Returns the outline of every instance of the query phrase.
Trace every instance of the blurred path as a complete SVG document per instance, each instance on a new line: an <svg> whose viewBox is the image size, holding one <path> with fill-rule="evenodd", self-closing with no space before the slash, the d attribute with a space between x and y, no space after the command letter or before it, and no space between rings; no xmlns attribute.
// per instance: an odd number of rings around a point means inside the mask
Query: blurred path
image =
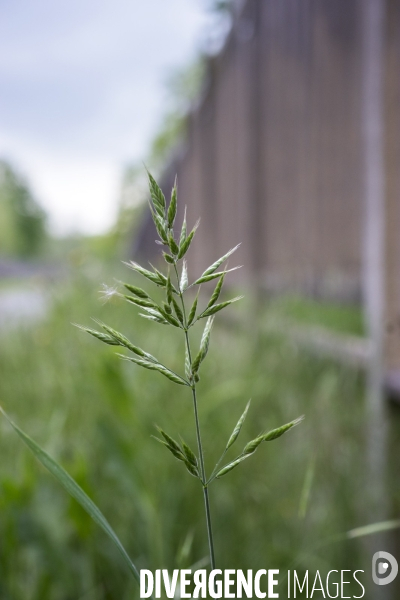
<svg viewBox="0 0 400 600"><path fill-rule="evenodd" d="M37 262L30 262L28 261L0 258L0 282L15 279L28 279L34 277L54 278L60 274L61 266L53 263Z"/></svg>
<svg viewBox="0 0 400 600"><path fill-rule="evenodd" d="M58 266L53 264L37 263L6 259L0 259L0 330L35 321L44 316L48 306L49 300L40 282L46 280L53 279L60 275L62 269ZM38 285L35 280L39 281Z"/></svg>
<svg viewBox="0 0 400 600"><path fill-rule="evenodd" d="M42 318L46 312L48 304L48 300L43 290L38 289L26 288L21 287L17 289L10 289L0 290L0 329L4 329L9 327L13 327Z"/></svg>

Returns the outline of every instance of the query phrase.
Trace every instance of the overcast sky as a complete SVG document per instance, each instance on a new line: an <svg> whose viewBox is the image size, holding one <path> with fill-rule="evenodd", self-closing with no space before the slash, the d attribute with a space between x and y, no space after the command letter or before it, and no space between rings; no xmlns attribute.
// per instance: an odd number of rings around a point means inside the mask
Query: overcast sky
<svg viewBox="0 0 400 600"><path fill-rule="evenodd" d="M195 55L209 23L203 0L8 0L0 2L0 157L9 159L26 175L37 198L50 214L53 231L66 234L71 231L100 232L110 226L114 217L121 171L124 164L144 157L165 109L165 81L171 71L188 63Z"/></svg>

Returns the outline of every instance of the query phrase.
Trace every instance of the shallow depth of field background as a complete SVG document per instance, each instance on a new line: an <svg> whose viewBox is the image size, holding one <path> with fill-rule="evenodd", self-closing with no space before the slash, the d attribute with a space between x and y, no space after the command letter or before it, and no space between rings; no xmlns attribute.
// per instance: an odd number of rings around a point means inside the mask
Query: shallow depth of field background
<svg viewBox="0 0 400 600"><path fill-rule="evenodd" d="M119 360L113 351L71 326L76 322L91 326L91 317L101 319L181 373L184 362L183 338L177 332L141 319L136 308L114 298L102 304L99 293L103 283L112 287L121 279L151 289L121 262L143 253L146 216L146 193L143 161L161 178L169 166L175 149L185 139L188 113L200 98L208 59L218 55L231 22L230 2L172 2L170 18L182 18L169 36L162 26L161 0L153 0L153 14L143 11L136 1L128 8L122 1L107 24L107 12L84 1L81 15L75 3L58 43L54 32L46 29L46 2L32 32L26 33L27 23L10 7L4 7L5 50L0 65L0 84L6 92L1 102L7 117L0 126L0 403L16 422L66 468L102 510L139 568L185 568L207 564L207 545L201 488L153 437L156 423L176 438L180 434L195 447L194 424L189 393L157 374ZM245 299L218 318L199 386L200 414L207 469L212 469L249 397L253 403L235 450L260 432L306 414L304 423L275 443L262 445L253 457L210 488L218 568L302 570L365 569L369 584L370 550L365 537L346 538L346 532L373 522L367 503L370 491L365 371L335 359L290 335L292 324L305 330L367 338L367 328L362 303L355 297L335 300L288 289L279 294L256 293L256 286L237 278L225 294L244 293ZM108 540L85 513L36 462L5 422L0 420L0 600L126 600L138 597L138 590ZM397 519L400 502L399 468L400 410L387 401L387 441L388 473L384 496L386 519ZM129 56L129 19L136 36L150 41L141 55L139 43ZM188 257L189 277L199 276L196 266L196 237ZM60 13L49 11L57 30L65 16L61 2ZM230 248L207 248L215 259ZM396 530L390 534L390 549L398 544ZM121 52L117 52L119 30L123 31ZM164 44L173 47L163 63ZM102 106L92 94L106 94ZM191 205L190 217L204 216ZM76 39L75 60L70 54Z"/></svg>

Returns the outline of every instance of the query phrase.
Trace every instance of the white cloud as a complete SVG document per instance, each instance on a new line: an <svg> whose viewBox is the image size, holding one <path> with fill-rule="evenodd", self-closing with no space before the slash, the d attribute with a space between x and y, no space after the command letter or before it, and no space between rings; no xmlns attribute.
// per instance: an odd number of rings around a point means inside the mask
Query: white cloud
<svg viewBox="0 0 400 600"><path fill-rule="evenodd" d="M121 165L131 159L138 160L145 156L149 142L165 108L164 76L175 66L186 64L196 52L200 33L207 20L199 0L116 0L112 3L108 0L39 0L33 3L5 3L0 6L0 154L15 161L17 167L26 173L38 198L49 212L54 229L63 233L73 230L92 232L102 231L110 225L115 215Z"/></svg>
<svg viewBox="0 0 400 600"><path fill-rule="evenodd" d="M93 234L106 231L115 219L117 206L116 201L119 190L119 183L120 169L109 162L85 160L76 161L61 157L57 159L45 157L41 164L36 164L36 188L44 206L48 209L52 217L51 222L53 232L60 235L75 231ZM53 210L56 205L58 210Z"/></svg>
<svg viewBox="0 0 400 600"><path fill-rule="evenodd" d="M61 152L49 154L47 149L29 145L22 140L0 137L0 149L7 149L7 152L3 151L3 155L12 162L21 173L27 177L28 181L40 203L50 215L50 226L53 233L63 235L73 232L82 232L93 234L106 231L114 220L116 215L120 178L120 168L113 161L82 156L70 156Z"/></svg>

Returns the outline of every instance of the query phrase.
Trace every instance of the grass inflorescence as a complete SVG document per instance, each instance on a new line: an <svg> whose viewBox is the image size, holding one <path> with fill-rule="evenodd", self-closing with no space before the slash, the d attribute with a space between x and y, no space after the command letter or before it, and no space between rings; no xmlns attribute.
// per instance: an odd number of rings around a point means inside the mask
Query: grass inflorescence
<svg viewBox="0 0 400 600"><path fill-rule="evenodd" d="M239 244L214 261L199 277L190 283L186 258L200 221L187 233L186 212L178 234L175 226L178 204L177 184L175 180L168 205L163 192L149 172L150 201L149 205L154 224L159 237L158 243L164 247L162 252L166 265L165 273L152 266L150 270L133 261L125 264L158 288L163 290L165 298L162 302L151 297L150 293L129 283L122 284L133 295L117 294L141 310L140 316L156 323L180 329L185 341L184 373L180 374L163 364L156 358L129 341L123 334L100 322L103 332L80 326L79 327L105 344L121 346L135 355L118 354L119 357L147 369L156 371L174 383L189 387L192 398L195 430L197 442L197 454L182 440L180 444L159 427L160 438L155 438L177 459L182 462L188 472L200 481L203 490L211 569L215 568L215 554L208 488L211 483L230 472L253 454L261 443L276 439L301 422L301 417L275 429L263 433L247 443L240 454L221 467L225 455L238 438L249 408L248 403L211 474L207 476L198 411L197 383L200 379L201 366L208 354L215 315L243 297L239 296L218 303L226 275L239 267L229 268L223 266L231 255L237 250ZM215 287L204 308L199 309L199 298L200 284L217 280ZM203 319L206 319L199 348L196 353L191 343L190 330ZM199 288L189 307L186 298L188 290Z"/></svg>
<svg viewBox="0 0 400 600"><path fill-rule="evenodd" d="M136 273L134 282L123 283L124 293L117 287L105 288L102 295L107 300L114 298L137 308L143 325L135 328L141 338L150 326L149 321L169 327L182 336L185 346L180 369L177 360L176 336L163 336L163 346L169 348L168 364L147 351L138 340L132 342L129 336L99 320L95 320L97 329L80 325L78 327L106 345L119 347L118 356L136 367L156 371L160 376L151 389L149 379L141 378L141 386L154 390L171 382L179 386L177 399L187 394L191 397L194 419L194 431L197 443L196 449L190 445L191 434L187 431L177 440L165 431L163 422L157 429L156 439L186 470L201 486L204 497L206 523L209 545L209 561L212 568L216 565L209 493L209 486L251 457L262 443L276 439L300 422L300 418L268 431L263 431L244 445L243 450L234 458L224 460L239 436L250 407L250 401L223 446L222 453L211 472L206 469L198 406L197 385L203 373L205 360L209 357L214 328L214 322L220 312L239 300L241 296L221 301L221 294L226 276L233 270L223 265L239 246L234 247L214 262L199 276L191 280L187 260L187 254L194 239L198 223L189 231L186 222L186 213L180 228L176 229L177 205L177 187L175 183L168 206L163 192L149 173L151 198L150 208L166 265L164 272L155 267L145 268L133 261L125 264ZM80 417L69 425L69 434L81 443L83 439L78 433L81 426L87 435L90 415L99 410L98 398L109 395L113 386L112 420L117 421L120 412L123 419L130 413L133 422L148 413L152 405L145 407L138 390L132 408L128 409L128 393L116 361L103 357L102 368L91 353L71 352L70 339L57 330L56 344L47 357L47 362L56 361L51 383L56 394L71 393ZM125 548L136 543L122 527L123 544L111 525L90 497L91 493L101 487L97 482L104 478L107 495L102 498L109 500L108 512L113 512L116 494L113 469L100 467L96 482L88 489L86 471L81 470L79 460L72 476L27 434L0 408L2 414L19 437L43 465L108 536L136 580L139 572ZM141 441L130 438L117 440L110 419L98 419L95 423L104 439L104 463L107 468L107 460L122 460L131 450L137 459L137 469L143 462L142 475L148 478L151 459L143 456ZM218 410L218 397L224 396L223 368L228 357L219 356L218 369L214 374L214 411ZM212 453L226 427L208 422L205 431L208 442L213 441ZM29 383L18 396L30 396L37 392L36 401L42 402L45 386L39 391ZM32 363L32 352L28 352L23 361L25 373L32 366L36 379L40 377L36 363ZM207 301L200 293L200 285L214 280L214 289ZM192 333L195 327L201 328L202 334L198 348L194 348ZM79 526L87 526L80 513L71 512ZM20 377L13 380L13 385L24 385L25 379ZM148 281L143 287L137 285L137 280L141 277ZM224 531L228 531L219 513L219 522ZM144 549L134 546L136 555L140 555ZM265 376L263 368L262 387L265 396ZM162 418L171 423L171 417L161 413ZM210 403L206 393L204 399L209 411ZM154 292L147 291L148 284L154 285ZM240 359L240 366L245 369L246 360ZM176 520L171 516L172 527L177 528ZM127 329L131 330L131 323L126 318ZM192 539L190 532L185 534L185 539ZM180 510L178 504L174 509L177 516ZM47 583L39 583L38 588L42 589ZM181 410L187 416L186 404ZM158 463L152 450L153 463ZM192 506L187 506L187 512L191 514ZM12 597L17 598L19 593L14 591ZM236 360L230 351L229 359ZM149 518L147 526L154 526ZM257 501L251 492L252 502ZM136 490L143 487L143 480ZM172 339L164 344L164 338ZM28 346L24 343L21 352ZM122 478L125 486L128 479ZM22 598L27 594L21 590ZM45 343L45 337L38 342ZM38 597L44 597L40 590ZM62 441L57 437L57 445ZM97 460L97 453L92 457Z"/></svg>

